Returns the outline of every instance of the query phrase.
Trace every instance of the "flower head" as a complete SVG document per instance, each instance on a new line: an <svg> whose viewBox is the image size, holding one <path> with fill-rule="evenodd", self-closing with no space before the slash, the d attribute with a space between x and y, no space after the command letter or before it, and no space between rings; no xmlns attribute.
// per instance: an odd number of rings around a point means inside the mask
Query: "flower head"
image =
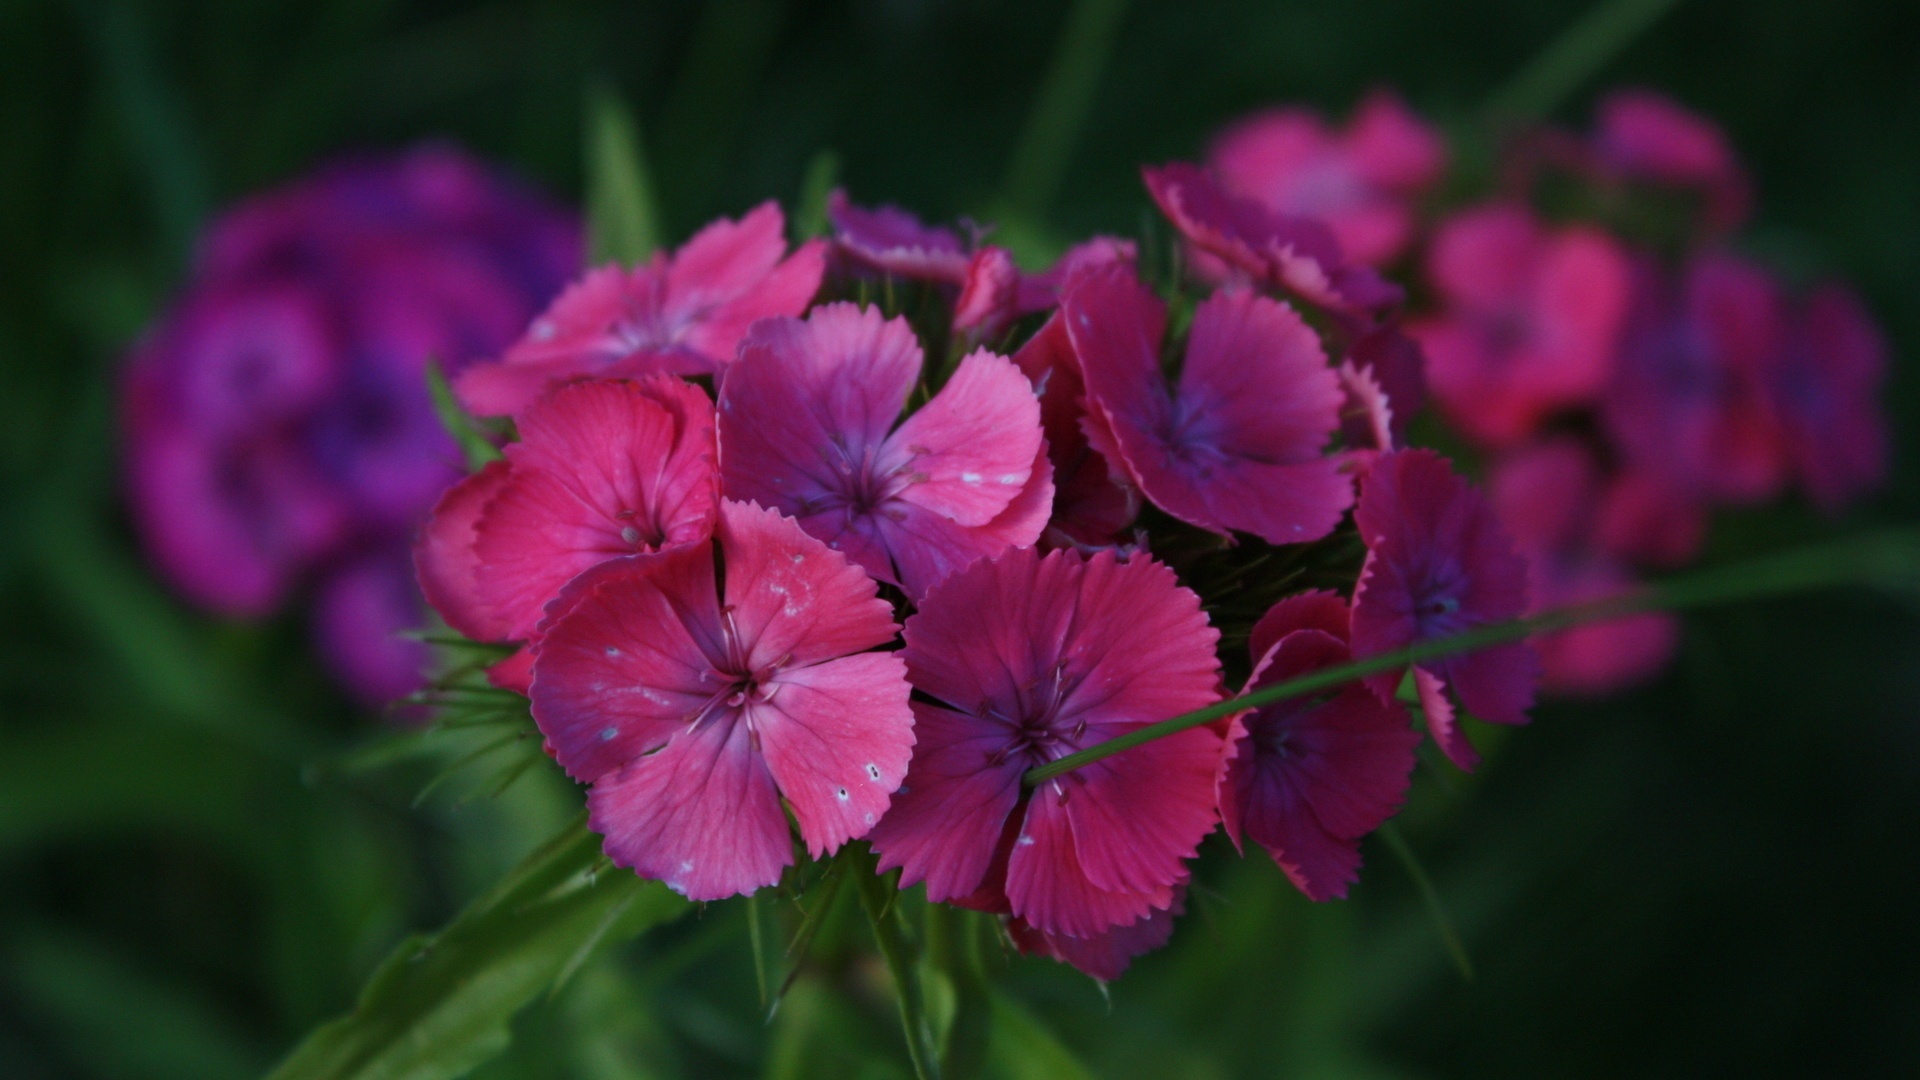
<svg viewBox="0 0 1920 1080"><path fill-rule="evenodd" d="M576 575L607 559L703 542L711 535L719 498L712 405L701 390L675 377L658 375L634 381L597 380L566 384L527 410L518 423L521 439L505 448L506 461L491 464L448 491L416 543L416 561L424 591L453 628L481 640L530 642L547 603Z"/></svg>
<svg viewBox="0 0 1920 1080"><path fill-rule="evenodd" d="M1298 888L1315 901L1343 897L1360 864L1359 841L1394 813L1408 788L1419 737L1410 727L1406 711L1397 701L1383 700L1361 684L1350 684L1328 696L1283 700L1238 716L1232 722L1220 786L1221 813L1228 835L1239 845L1243 835L1264 847ZM1309 592L1281 600L1253 629L1254 668L1243 693L1280 683L1348 661L1349 612L1346 602L1333 592Z"/></svg>
<svg viewBox="0 0 1920 1080"><path fill-rule="evenodd" d="M1879 402L1886 364L1886 344L1874 322L1856 296L1842 285L1826 284L1811 292L1796 312L1792 335L1773 383L1772 399L1783 429L1789 463L1815 504L1830 513L1882 482L1888 465L1888 435Z"/></svg>
<svg viewBox="0 0 1920 1080"><path fill-rule="evenodd" d="M1363 480L1354 522L1369 549L1354 593L1350 643L1355 657L1373 656L1519 617L1527 609L1527 566L1481 496L1454 473L1445 458L1422 448L1380 455ZM1472 715L1493 723L1524 724L1535 690L1537 660L1527 645L1515 642L1428 661L1411 669L1430 732L1448 757L1463 768L1472 768L1478 758L1457 724L1448 688ZM1393 700L1402 673L1393 670L1370 677L1368 683L1382 700Z"/></svg>
<svg viewBox="0 0 1920 1080"><path fill-rule="evenodd" d="M592 270L565 291L498 361L474 367L455 383L462 402L473 412L485 415L518 414L554 383L583 376L626 377L657 373L689 375L717 373L726 367L751 324L763 318L798 314L814 299L824 271L824 243L809 242L787 255L782 211L770 200L737 220L721 219L709 224L669 257L663 252L630 270L611 264Z"/></svg>
<svg viewBox="0 0 1920 1080"><path fill-rule="evenodd" d="M1724 133L1709 120L1682 107L1664 95L1643 89L1626 89L1609 94L1598 106L1593 144L1602 168L1622 178L1695 190L1705 199L1705 224L1711 234L1726 234L1738 228L1746 219L1752 206L1752 185Z"/></svg>
<svg viewBox="0 0 1920 1080"><path fill-rule="evenodd" d="M1343 130L1332 130L1314 110L1294 107L1264 110L1239 121L1216 137L1206 161L1228 188L1278 213L1325 221L1348 257L1370 266L1381 266L1398 256L1412 239L1416 223L1412 200L1437 180L1445 166L1446 148L1436 131L1413 114L1392 91L1379 88L1368 95Z"/></svg>
<svg viewBox="0 0 1920 1080"><path fill-rule="evenodd" d="M1217 638L1192 592L1178 586L1170 569L1149 559L1018 548L963 569L932 588L904 631L909 679L929 701L914 701L918 749L893 809L871 836L883 868L904 867L903 885L925 881L929 898L1003 909L1040 931L1086 939L1169 907L1186 876L1184 861L1215 821L1214 785L1220 738L1206 727L1190 729L1098 761L1026 792L1020 782L1025 770L1218 699Z"/></svg>
<svg viewBox="0 0 1920 1080"><path fill-rule="evenodd" d="M1096 547L1114 544L1139 513L1139 497L1131 483L1089 444L1082 425L1087 410L1084 381L1062 314L1055 313L1018 351L1012 359L1036 389L1041 406L1041 419L1056 490L1046 539L1050 545Z"/></svg>
<svg viewBox="0 0 1920 1080"><path fill-rule="evenodd" d="M882 273L909 280L922 280L957 286L966 283L973 245L951 229L924 225L914 214L891 204L867 209L851 203L842 189L835 189L828 198L827 217L834 230L836 252L855 269Z"/></svg>
<svg viewBox="0 0 1920 1080"><path fill-rule="evenodd" d="M417 685L427 651L394 635L418 625L422 611L406 583L405 538L443 489L460 474L457 448L440 427L426 393L424 369L429 358L454 371L505 346L579 265L579 228L567 215L454 149L430 145L391 155L345 159L239 205L207 230L181 298L132 352L122 388L124 442L134 523L159 570L190 600L229 616L264 617L302 589L313 593L323 652L355 695L376 704Z"/></svg>
<svg viewBox="0 0 1920 1080"><path fill-rule="evenodd" d="M1501 446L1526 436L1557 410L1594 403L1608 385L1631 294L1630 262L1615 240L1597 229L1578 225L1551 231L1522 206L1496 204L1464 212L1441 224L1431 248L1427 272L1444 305L1441 316L1410 327L1426 354L1428 382L1439 405L1468 435Z"/></svg>
<svg viewBox="0 0 1920 1080"><path fill-rule="evenodd" d="M1358 319L1401 301L1403 293L1370 268L1348 262L1331 230L1319 220L1276 212L1258 201L1228 191L1212 175L1192 164L1175 163L1143 170L1146 186L1160 209L1193 247L1224 262L1233 274L1261 288L1283 290L1332 311Z"/></svg>
<svg viewBox="0 0 1920 1080"><path fill-rule="evenodd" d="M1352 500L1352 485L1336 460L1322 454L1337 424L1343 393L1313 331L1286 304L1242 290L1222 290L1198 305L1177 385L1170 386L1160 373L1160 345L1166 324L1166 307L1125 267L1112 267L1077 277L1062 304L1062 314L1085 380L1088 414L1083 423L1092 446L1120 467L1152 502L1177 518L1214 532L1244 531L1280 544L1317 540L1332 530Z"/></svg>
<svg viewBox="0 0 1920 1080"><path fill-rule="evenodd" d="M553 605L534 667L532 712L556 759L577 780L590 784L589 818L614 861L696 900L717 899L775 883L794 857L783 799L810 854L817 858L864 834L885 811L906 770L914 736L903 663L898 653L869 651L891 640L897 628L873 581L787 518L753 505L726 501L720 509L716 542L609 561L576 579Z"/></svg>
<svg viewBox="0 0 1920 1080"><path fill-rule="evenodd" d="M972 560L1035 541L1045 527L1053 490L1033 387L1006 358L981 350L965 356L940 392L904 420L899 417L921 375L923 352L905 318L885 319L874 309L839 302L816 309L806 320L787 318L762 321L747 338L721 392L719 426L727 497L757 501L794 516L808 532L842 551L876 578L899 585L916 599L942 577Z"/></svg>

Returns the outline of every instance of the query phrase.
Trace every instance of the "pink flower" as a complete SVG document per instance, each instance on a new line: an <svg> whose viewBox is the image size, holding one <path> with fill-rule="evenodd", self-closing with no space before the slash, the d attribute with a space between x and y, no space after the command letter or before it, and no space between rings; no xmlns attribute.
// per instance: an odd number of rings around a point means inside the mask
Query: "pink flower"
<svg viewBox="0 0 1920 1080"><path fill-rule="evenodd" d="M998 340L1020 314L1021 276L1007 249L989 245L977 250L969 261L963 285L955 306L952 322L953 329L962 333L969 342L981 343Z"/></svg>
<svg viewBox="0 0 1920 1080"><path fill-rule="evenodd" d="M1046 536L1048 545L1097 547L1115 544L1139 512L1139 497L1129 482L1116 478L1107 459L1091 447L1081 425L1086 412L1085 387L1063 316L1056 313L1012 358L1038 392L1043 427L1056 490Z"/></svg>
<svg viewBox="0 0 1920 1080"><path fill-rule="evenodd" d="M1672 491L1699 500L1754 502L1777 493L1785 474L1784 435L1770 402L1770 385L1780 371L1789 334L1785 300L1771 276L1752 263L1723 251L1695 256L1677 283L1649 262L1638 268L1635 305L1616 374L1604 403L1602 419L1627 469L1650 476Z"/></svg>
<svg viewBox="0 0 1920 1080"><path fill-rule="evenodd" d="M1851 291L1834 283L1814 289L1798 310L1790 340L1772 385L1772 402L1784 430L1787 460L1816 506L1830 513L1882 483L1888 464L1888 436L1880 405L1880 392L1886 365L1886 345L1868 312Z"/></svg>
<svg viewBox="0 0 1920 1080"><path fill-rule="evenodd" d="M1401 328L1396 318L1383 321L1357 338L1349 348L1344 363L1357 370L1368 373L1385 398L1395 434L1399 434L1424 405L1427 395L1426 359L1420 345Z"/></svg>
<svg viewBox="0 0 1920 1080"><path fill-rule="evenodd" d="M1008 359L982 350L965 357L940 392L905 420L898 419L921 375L923 352L906 318L885 319L874 309L838 302L817 309L806 319L773 319L760 323L747 338L721 392L720 423L724 483L729 498L755 500L796 517L806 531L839 549L878 579L899 585L915 600L943 576L976 559L1036 541L1045 526L1053 491L1033 388Z"/></svg>
<svg viewBox="0 0 1920 1080"><path fill-rule="evenodd" d="M1142 170L1145 183L1158 206L1191 246L1226 263L1233 272L1261 288L1288 291L1316 305L1349 316L1359 317L1401 301L1402 291L1368 267L1348 262L1331 230L1319 220L1278 213L1259 202L1229 191L1201 168L1184 162Z"/></svg>
<svg viewBox="0 0 1920 1080"><path fill-rule="evenodd" d="M1619 596L1639 586L1629 569L1605 548L1604 528L1596 534L1596 520L1610 514L1608 487L1590 450L1572 438L1554 438L1522 447L1496 462L1488 480L1488 501L1528 561L1534 612ZM1584 625L1531 640L1541 662L1541 689L1546 693L1591 696L1617 691L1651 678L1665 667L1678 644L1678 623L1664 613L1645 613Z"/></svg>
<svg viewBox="0 0 1920 1080"><path fill-rule="evenodd" d="M1446 221L1438 230L1428 260L1428 275L1443 304L1441 316L1409 328L1425 350L1429 385L1443 410L1471 437L1500 446L1525 437L1555 411L1593 403L1607 386L1631 296L1631 271L1625 254L1608 234L1582 225L1550 232L1524 206L1495 204L1464 212Z"/></svg>
<svg viewBox="0 0 1920 1080"><path fill-rule="evenodd" d="M907 768L914 735L903 662L897 653L868 651L891 640L897 628L871 580L788 519L750 504L727 502L721 506L717 536L724 586L713 546L695 545L603 563L571 584L553 609L534 668L532 711L555 756L571 777L589 785L590 821L614 861L696 900L718 899L776 883L794 853L782 801L790 808L808 852L816 859L865 834L885 811Z"/></svg>
<svg viewBox="0 0 1920 1080"><path fill-rule="evenodd" d="M1330 130L1316 111L1297 107L1268 109L1238 121L1215 139L1206 162L1230 190L1257 200L1276 213L1325 221L1349 257L1368 266L1384 266L1407 248L1416 226L1413 201L1439 178L1446 164L1446 149L1437 132L1414 115L1391 90L1375 89L1360 105L1344 131Z"/></svg>
<svg viewBox="0 0 1920 1080"><path fill-rule="evenodd" d="M711 534L718 503L713 408L703 391L675 377L658 375L635 381L586 381L563 386L527 410L518 421L520 440L506 446L506 458L470 476L446 493L416 543L415 560L423 592L452 627L477 640L532 642L545 605L575 576L606 559L704 542Z"/></svg>
<svg viewBox="0 0 1920 1080"><path fill-rule="evenodd" d="M1175 889L1173 904L1167 908L1157 908L1141 919L1085 938L1078 938L1041 930L1016 917L1009 918L1006 925L1007 936L1023 954L1045 956L1071 965L1083 973L1103 983L1115 981L1125 972L1134 957L1164 946L1170 938L1177 918L1184 914L1185 884Z"/></svg>
<svg viewBox="0 0 1920 1080"><path fill-rule="evenodd" d="M1355 657L1373 656L1519 617L1527 609L1527 566L1481 496L1453 472L1447 460L1427 449L1408 449L1380 456L1363 480L1354 522L1369 548L1353 598L1351 645ZM1533 699L1538 663L1528 646L1517 642L1432 660L1411 669L1430 732L1447 756L1462 768L1471 769L1479 759L1456 722L1448 688L1471 714L1490 723L1523 724ZM1402 673L1396 671L1372 676L1366 681L1383 701L1394 699Z"/></svg>
<svg viewBox="0 0 1920 1080"><path fill-rule="evenodd" d="M838 188L829 195L827 214L835 233L836 251L849 263L858 268L910 280L922 280L957 286L965 284L973 247L952 230L925 225L911 213L890 204L870 209L853 205Z"/></svg>
<svg viewBox="0 0 1920 1080"><path fill-rule="evenodd" d="M1192 592L1178 586L1170 569L1150 559L1019 549L975 563L931 589L904 631L909 679L926 700L913 702L919 748L892 810L871 835L882 868L903 867L902 886L925 881L928 899L1008 911L1038 931L1085 940L1170 907L1187 873L1184 863L1216 821L1214 787L1222 744L1212 729L1195 728L1122 752L1026 791L1020 784L1024 771L1129 731L1218 701L1217 638Z"/></svg>
<svg viewBox="0 0 1920 1080"><path fill-rule="evenodd" d="M1243 834L1266 849L1295 885L1317 902L1345 896L1360 867L1359 842L1396 811L1409 785L1420 735L1411 729L1405 708L1356 682L1328 696L1282 700L1233 719L1220 784L1221 814L1228 834L1239 846ZM1307 592L1280 601L1255 625L1251 640L1255 666L1243 693L1298 678L1315 670L1348 662L1349 611L1345 600L1330 592Z"/></svg>
<svg viewBox="0 0 1920 1080"><path fill-rule="evenodd" d="M485 415L518 414L553 383L582 376L625 377L656 373L702 375L724 370L751 324L763 318L799 314L814 299L824 271L824 243L808 242L787 256L782 211L770 200L736 221L721 219L709 224L670 257L664 251L630 270L610 264L591 271L566 290L498 361L469 369L455 384L462 401L473 412Z"/></svg>
<svg viewBox="0 0 1920 1080"><path fill-rule="evenodd" d="M1752 199L1751 184L1723 132L1712 122L1654 91L1632 89L1616 91L1600 102L1594 145L1602 167L1623 178L1697 190L1706 200L1706 224L1710 232L1723 235L1737 229L1749 215Z"/></svg>
<svg viewBox="0 0 1920 1080"><path fill-rule="evenodd" d="M1243 290L1223 290L1199 304L1177 386L1169 386L1160 371L1160 343L1166 326L1166 307L1125 267L1112 267L1077 277L1061 309L1084 377L1089 405L1085 425L1092 446L1126 473L1155 505L1186 522L1224 535L1237 529L1278 544L1314 541L1330 532L1352 500L1352 485L1338 461L1322 454L1337 423L1343 393L1315 334L1289 306Z"/></svg>

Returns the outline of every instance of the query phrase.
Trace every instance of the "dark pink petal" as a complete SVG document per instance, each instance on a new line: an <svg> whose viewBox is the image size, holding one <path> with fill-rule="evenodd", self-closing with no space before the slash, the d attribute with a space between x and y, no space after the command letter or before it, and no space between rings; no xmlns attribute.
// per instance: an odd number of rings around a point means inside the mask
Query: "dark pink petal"
<svg viewBox="0 0 1920 1080"><path fill-rule="evenodd" d="M1016 917L1007 922L1007 933L1017 948L1026 955L1043 955L1070 965L1100 982L1113 982L1124 973L1133 958L1164 946L1171 937L1175 919L1184 912L1184 889L1176 893L1172 907L1154 909L1146 918L1085 938L1046 933Z"/></svg>
<svg viewBox="0 0 1920 1080"><path fill-rule="evenodd" d="M889 797L905 778L915 737L904 664L897 653L867 652L783 671L770 683L771 697L747 705L748 722L754 726L768 765L791 809L810 854L814 859L838 849L845 841L866 835L888 810Z"/></svg>
<svg viewBox="0 0 1920 1080"><path fill-rule="evenodd" d="M862 265L904 278L961 285L965 280L969 258L967 245L952 230L926 226L908 212L890 205L869 209L853 205L842 190L836 190L830 194L827 213L840 249Z"/></svg>
<svg viewBox="0 0 1920 1080"><path fill-rule="evenodd" d="M1252 628L1249 639L1249 651L1256 663L1261 662L1282 637L1299 630L1317 630L1345 643L1349 633L1350 613L1347 601L1336 593L1324 590L1312 590L1284 598L1274 605Z"/></svg>
<svg viewBox="0 0 1920 1080"><path fill-rule="evenodd" d="M1072 247L1047 271L1034 275L1023 275L1020 281L1017 305L1020 315L1044 311L1057 305L1060 296L1072 278L1082 272L1113 264L1134 264L1137 260L1137 246L1134 241L1105 236L1095 236Z"/></svg>
<svg viewBox="0 0 1920 1080"><path fill-rule="evenodd" d="M1365 177L1382 187L1401 192L1418 192L1438 180L1446 168L1447 148L1439 133L1408 108L1398 95L1388 88L1380 87L1369 92L1351 118L1346 136L1346 148Z"/></svg>
<svg viewBox="0 0 1920 1080"><path fill-rule="evenodd" d="M910 457L914 481L898 498L962 525L983 525L999 516L1031 479L1034 460L1044 449L1039 403L1026 377L1006 358L981 349L965 357L943 388L924 406L909 416L888 441L881 462Z"/></svg>
<svg viewBox="0 0 1920 1080"><path fill-rule="evenodd" d="M1388 319L1360 336L1348 350L1346 361L1358 370L1369 373L1385 395L1396 435L1401 432L1425 403L1427 395L1426 359L1420 345L1401 328L1396 320Z"/></svg>
<svg viewBox="0 0 1920 1080"><path fill-rule="evenodd" d="M988 342L999 338L1020 312L1021 276L1008 250L997 246L986 246L975 252L969 261L963 286L955 305L952 321L953 329L966 333L971 341Z"/></svg>
<svg viewBox="0 0 1920 1080"><path fill-rule="evenodd" d="M723 369L733 358L739 344L759 319L801 314L818 292L825 270L826 244L817 240L804 243L783 260L785 222L777 204L769 200L746 215L736 224L723 218L706 227L675 254L669 273L665 318L689 325L682 343Z"/></svg>
<svg viewBox="0 0 1920 1080"><path fill-rule="evenodd" d="M1617 472L1600 496L1596 538L1600 549L1619 557L1658 567L1678 567L1692 560L1704 545L1710 508L1699 492L1678 487L1668 475L1636 467L1629 467Z"/></svg>
<svg viewBox="0 0 1920 1080"><path fill-rule="evenodd" d="M1357 369L1350 363L1342 363L1335 371L1346 397L1340 411L1342 438L1350 454L1360 455L1394 449L1394 415L1390 402L1369 369Z"/></svg>
<svg viewBox="0 0 1920 1080"><path fill-rule="evenodd" d="M1412 670L1416 693L1426 720L1428 731L1447 758L1460 768L1470 771L1476 767L1480 758L1460 727L1452 703L1447 695L1445 685L1441 678L1425 668L1415 666Z"/></svg>
<svg viewBox="0 0 1920 1080"><path fill-rule="evenodd" d="M1847 503L1882 484L1889 465L1889 438L1880 400L1888 350L1885 341L1863 303L1845 287L1830 282L1813 290L1797 314L1794 337L1774 382L1773 399L1785 432L1788 457L1812 501L1826 513L1835 513Z"/></svg>
<svg viewBox="0 0 1920 1080"><path fill-rule="evenodd" d="M1300 892L1316 901L1345 898L1350 884L1357 880L1362 861L1359 838L1337 836L1319 822L1300 787L1278 778L1262 781L1255 752L1243 741L1234 757L1222 792L1223 814L1231 813L1232 832L1237 836L1243 833L1264 848Z"/></svg>
<svg viewBox="0 0 1920 1080"><path fill-rule="evenodd" d="M1224 261L1263 287L1289 290L1315 304L1343 314L1362 314L1400 302L1403 292L1367 267L1348 263L1331 231L1317 220L1280 214L1254 201L1228 192L1197 166L1177 163L1143 170L1144 181L1157 204L1188 242Z"/></svg>
<svg viewBox="0 0 1920 1080"><path fill-rule="evenodd" d="M701 390L672 377L657 376L637 382L595 381L565 386L520 418L520 441L507 446L512 472L480 518L476 530L478 598L511 626L507 638L526 639L540 618L542 608L573 576L607 558L698 542L710 535L718 502L712 407Z"/></svg>
<svg viewBox="0 0 1920 1080"><path fill-rule="evenodd" d="M1352 500L1351 483L1321 451L1337 423L1342 391L1312 332L1283 304L1244 292L1221 292L1202 303L1196 314L1177 397L1170 393L1159 375L1159 337L1165 326L1165 307L1125 269L1090 273L1080 278L1062 306L1089 396L1103 423L1084 426L1096 449L1111 449L1150 500L1189 523L1223 533L1235 528L1281 544L1316 540L1331 530Z"/></svg>
<svg viewBox="0 0 1920 1080"><path fill-rule="evenodd" d="M1736 229L1748 217L1752 199L1751 184L1723 132L1709 121L1656 92L1632 89L1616 91L1602 101L1597 112L1596 147L1606 167L1633 178L1701 190L1707 198L1707 226L1716 234Z"/></svg>
<svg viewBox="0 0 1920 1080"><path fill-rule="evenodd" d="M607 837L605 850L617 865L633 869L641 877L659 880L693 901L717 900L776 884L784 868L793 862L790 834L768 763L750 747L752 734L747 724L694 724L655 753L637 759L595 783L587 798L591 828Z"/></svg>
<svg viewBox="0 0 1920 1080"><path fill-rule="evenodd" d="M1026 814L1009 858L1005 891L1014 915L1046 932L1084 938L1143 919L1155 908L1170 906L1173 892L1171 884L1141 892L1113 892L1095 884L1081 855L1079 829L1053 784L1037 789L1027 803ZM1183 880L1184 864L1174 860L1169 869L1176 880ZM1144 800L1135 804L1136 812L1150 812L1151 803Z"/></svg>
<svg viewBox="0 0 1920 1080"><path fill-rule="evenodd" d="M980 888L992 862L996 843L1021 796L1020 779L1026 763L1019 756L990 760L1005 742L1001 734L978 718L920 702L912 702L915 745L905 782L892 796L892 807L869 834L882 871L902 867L901 887L924 881L930 901L941 902L969 896Z"/></svg>
<svg viewBox="0 0 1920 1080"><path fill-rule="evenodd" d="M577 780L590 783L689 731L717 693L712 656L720 639L712 553L699 546L605 562L569 590L565 606L545 628L533 669L532 712L559 763Z"/></svg>
<svg viewBox="0 0 1920 1080"><path fill-rule="evenodd" d="M853 563L804 532L796 522L772 510L729 500L721 508L720 538L725 556L725 605L738 635L749 647L745 661L756 668L772 664L801 667L878 646L892 639L897 629L890 605L877 597L877 585Z"/></svg>
<svg viewBox="0 0 1920 1080"><path fill-rule="evenodd" d="M420 587L426 599L452 629L475 641L502 641L511 638L512 624L478 599L478 557L475 551L476 526L485 507L506 483L510 467L505 461L495 461L454 485L438 501L413 546L413 564Z"/></svg>
<svg viewBox="0 0 1920 1080"><path fill-rule="evenodd" d="M1543 693L1586 696L1614 693L1650 679L1665 667L1678 645L1678 621L1665 613L1646 613L1588 624L1534 639L1533 644L1541 659ZM1638 586L1624 570L1598 558L1579 560L1534 559L1533 583L1537 609L1545 610L1564 605L1614 598Z"/></svg>
<svg viewBox="0 0 1920 1080"><path fill-rule="evenodd" d="M876 534L888 552L899 583L909 597L922 597L928 589L953 572L981 558L992 557L1012 548L1035 545L1048 527L1055 494L1052 467L1043 449L1036 451L1027 483L998 516L980 526L957 527L952 521L903 500L872 520Z"/></svg>
<svg viewBox="0 0 1920 1080"><path fill-rule="evenodd" d="M1056 313L1012 358L1039 394L1042 426L1057 488L1049 529L1066 543L1096 546L1111 544L1132 522L1138 513L1138 498L1129 481L1116 478L1105 457L1090 446L1080 424L1086 410L1084 385L1063 316Z"/></svg>

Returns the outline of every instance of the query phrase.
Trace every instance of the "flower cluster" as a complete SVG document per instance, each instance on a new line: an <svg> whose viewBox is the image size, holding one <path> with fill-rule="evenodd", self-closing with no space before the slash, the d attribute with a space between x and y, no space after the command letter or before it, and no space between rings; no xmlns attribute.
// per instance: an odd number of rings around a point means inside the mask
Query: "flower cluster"
<svg viewBox="0 0 1920 1080"><path fill-rule="evenodd" d="M1524 723L1536 672L1527 646L1513 645L1382 674L1323 699L1292 700L1173 733L1031 785L1030 770L1246 690L1520 615L1527 573L1487 503L1439 456L1399 444L1420 383L1417 347L1397 329L1400 292L1317 220L1268 208L1195 165L1147 169L1147 188L1206 262L1189 275L1143 264L1133 243L1097 237L1030 274L979 230L930 227L895 207L860 208L836 192L826 209L835 235L789 249L776 205L716 223L640 267L590 270L494 361L469 367L455 386L472 412L513 417L516 441L444 495L414 548L421 587L449 625L471 638L515 647L488 677L526 695L551 755L589 791L590 818L614 861L700 900L776 885L801 852L818 860L863 837L902 887L923 886L929 899L1002 915L1011 941L1109 980L1172 932L1200 841L1217 827L1266 849L1310 897L1342 897L1358 872L1360 840L1398 808L1414 765L1416 710L1450 758L1474 764L1457 716ZM1411 123L1386 102L1385 133L1355 139L1370 148ZM1394 193L1412 185L1411 167L1366 174Z"/></svg>
<svg viewBox="0 0 1920 1080"><path fill-rule="evenodd" d="M569 216L450 148L428 145L398 155L347 160L238 206L206 233L182 296L134 350L122 387L123 441L134 521L154 562L184 596L222 615L255 618L272 613L298 590L312 589L320 650L349 689L372 705L417 689L429 658L423 646L395 637L420 622L421 604L407 566L407 539L438 494L459 474L459 453L434 416L423 374L430 358L451 370L499 352L578 269L580 230Z"/></svg>

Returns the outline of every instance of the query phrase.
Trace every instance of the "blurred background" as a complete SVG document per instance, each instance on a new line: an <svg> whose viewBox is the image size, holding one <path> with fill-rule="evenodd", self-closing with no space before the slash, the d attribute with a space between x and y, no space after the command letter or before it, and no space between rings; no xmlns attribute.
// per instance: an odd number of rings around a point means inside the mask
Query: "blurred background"
<svg viewBox="0 0 1920 1080"><path fill-rule="evenodd" d="M462 3L353 0L13 3L0 15L0 756L0 1077L221 1079L262 1074L312 1025L338 1013L402 933L434 928L573 813L564 781L541 769L496 799L439 789L414 807L423 774L335 768L339 755L395 721L353 703L314 659L304 594L265 622L200 615L144 567L120 492L112 399L127 349L174 292L208 215L342 151L401 149L429 136L465 147L567 206L582 202L582 102L593 86L615 90L638 118L670 241L770 196L793 204L817 151L832 150L854 198L907 204L932 220L1000 214L1034 246L1098 230L1137 233L1148 208L1136 165L1196 154L1219 125L1259 105L1302 101L1340 116L1371 86L1389 84L1450 133L1467 132L1493 94L1587 8L1583 1L1084 3L1093 38L1113 35L1082 125L1062 125L1035 162L1016 155L1071 6L1054 0L756 0ZM1237 860L1211 839L1180 930L1109 991L1046 960L1015 961L1000 979L1099 1077L1917 1075L1920 1064L1920 610L1887 596L1840 591L1689 615L1679 661L1650 686L1600 702L1544 704L1474 778L1422 769L1404 826L1472 955L1473 979L1458 974L1407 871L1374 839L1352 901L1310 906L1263 856ZM1618 84L1655 87L1722 123L1758 181L1758 216L1744 243L1779 264L1852 279L1893 342L1894 482L1836 526L1796 503L1717 515L1707 562L1917 515L1911 355L1920 339L1920 7L1894 0L1682 0L1569 97L1556 117L1583 124L1594 95ZM520 1017L512 1050L482 1068L482 1077L894 1076L904 1067L877 975L839 972L834 926L776 1025L761 1023L739 905L720 904L644 938Z"/></svg>

